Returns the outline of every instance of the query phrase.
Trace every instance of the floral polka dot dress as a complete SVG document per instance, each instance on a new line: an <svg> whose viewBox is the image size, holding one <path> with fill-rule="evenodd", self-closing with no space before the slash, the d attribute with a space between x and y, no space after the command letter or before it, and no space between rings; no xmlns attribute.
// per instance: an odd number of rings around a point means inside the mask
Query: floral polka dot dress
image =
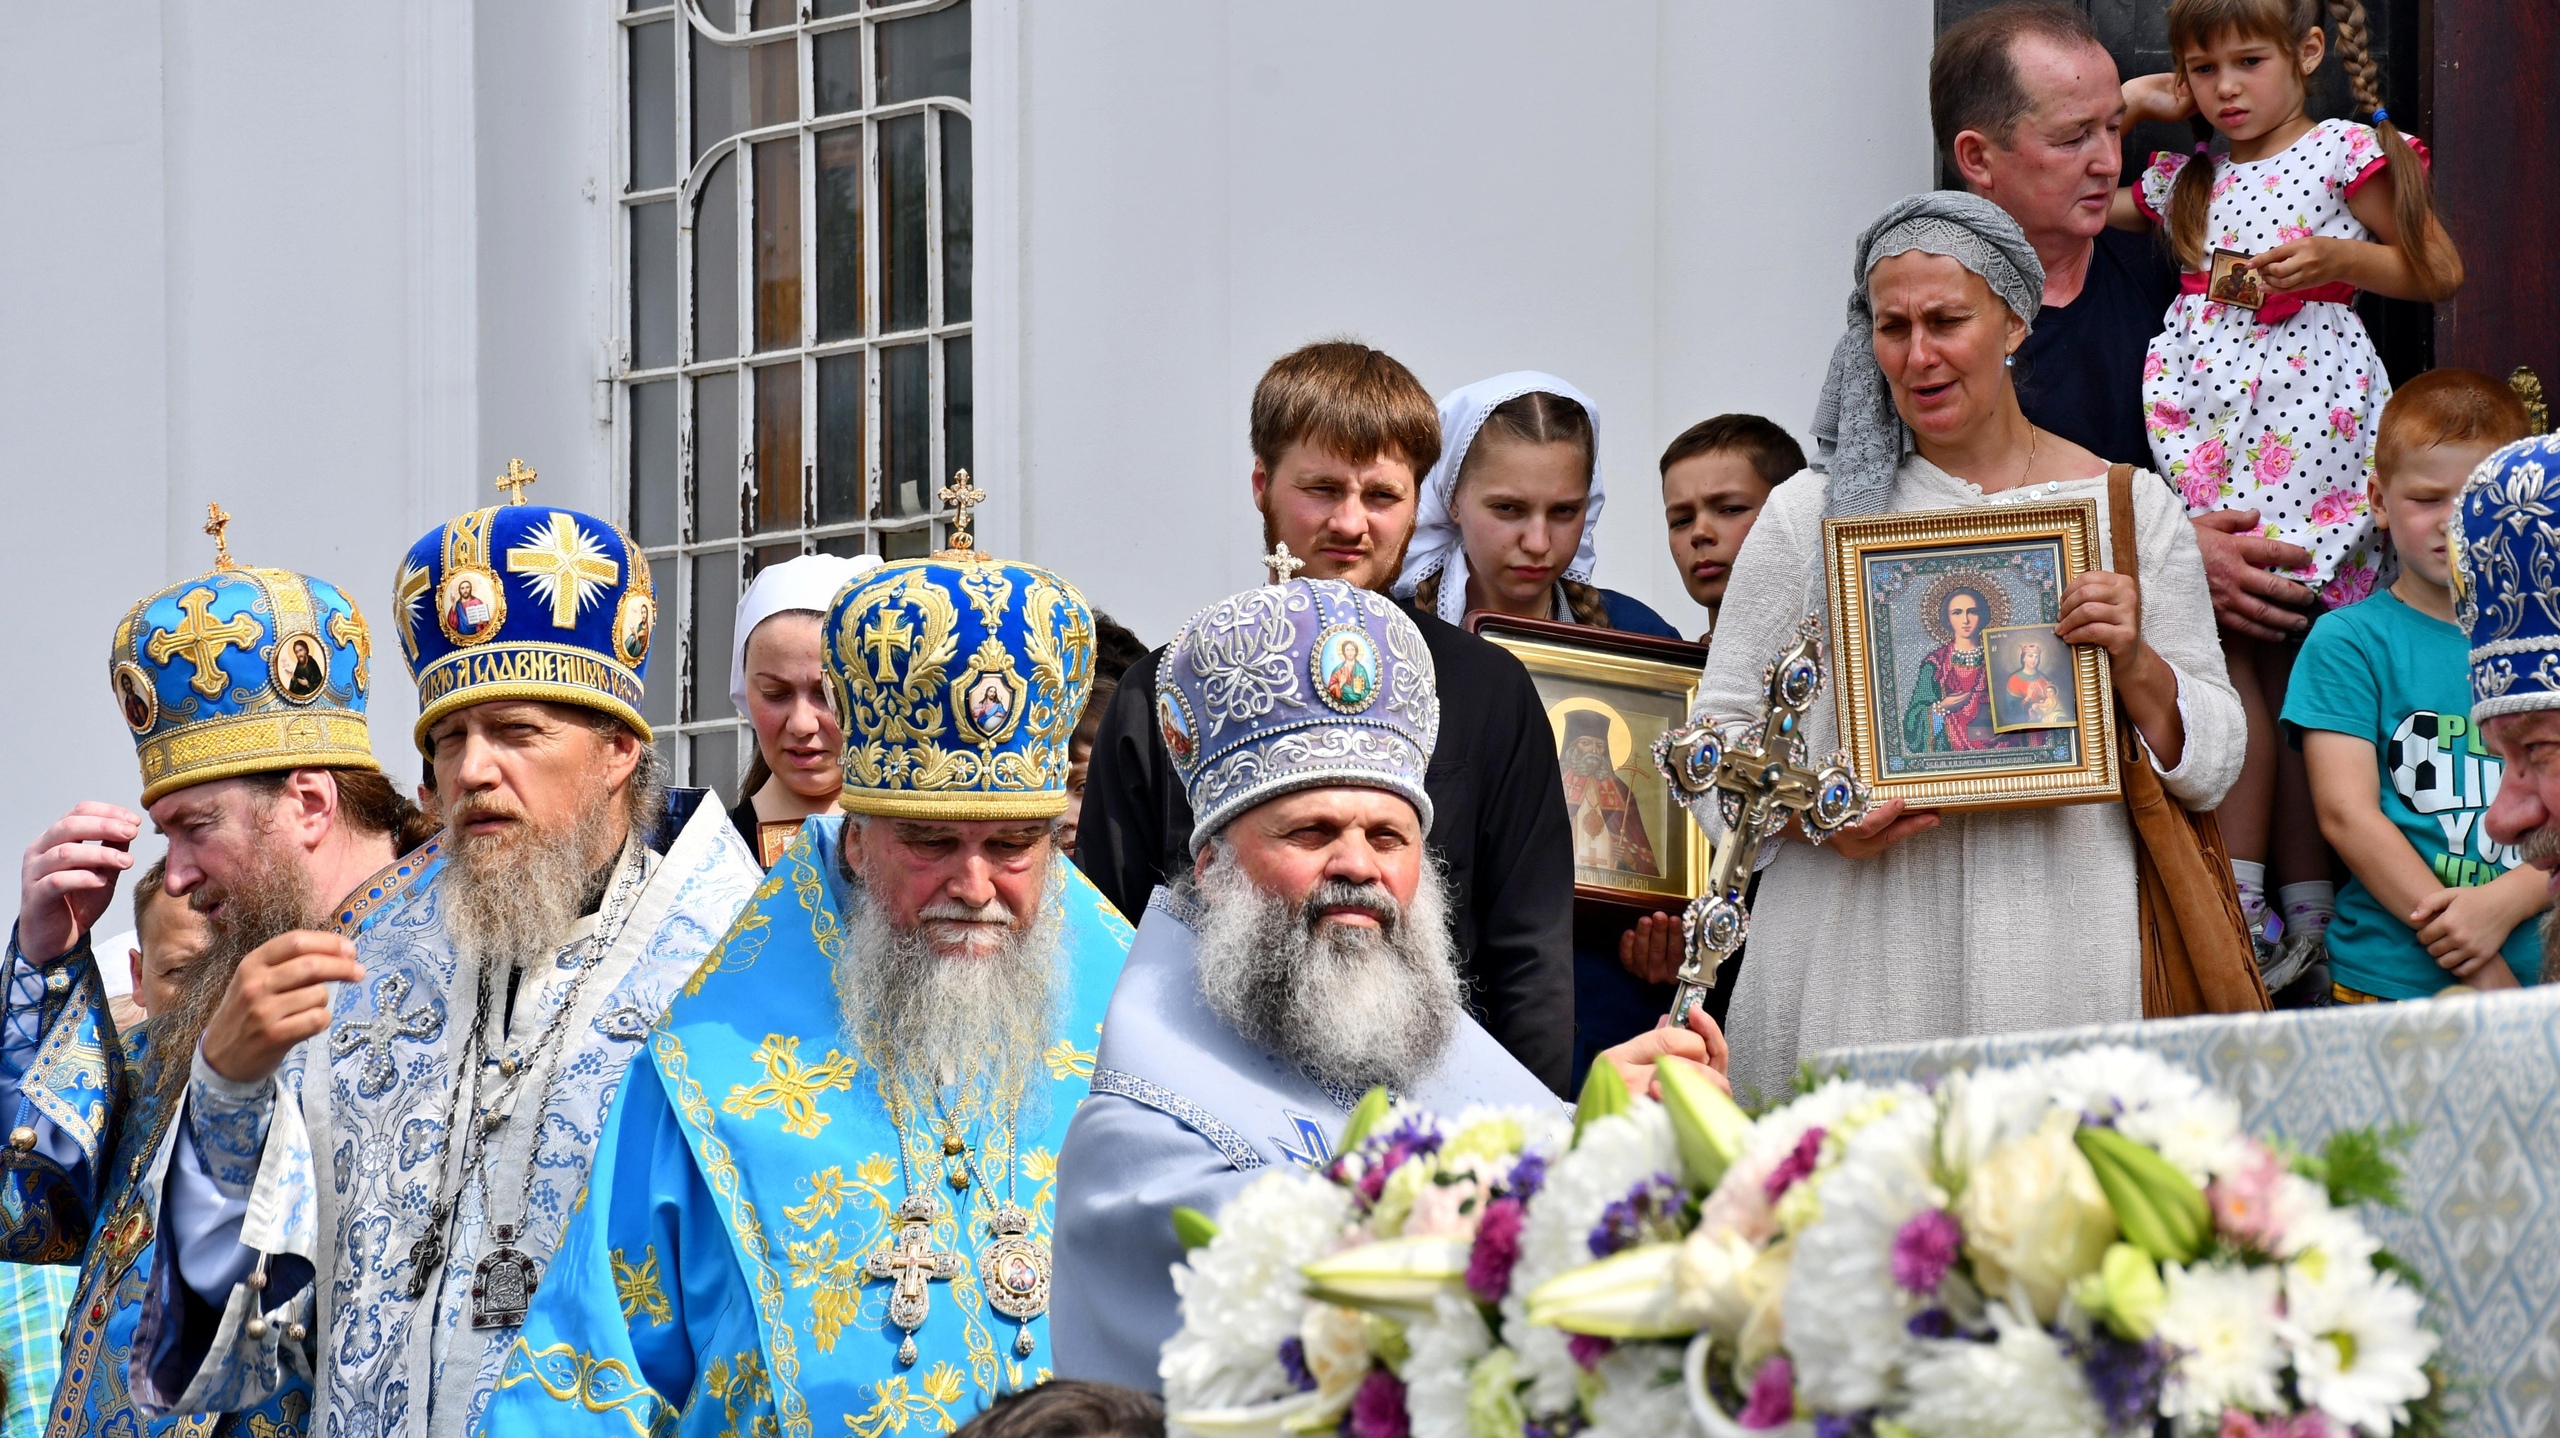
<svg viewBox="0 0 2560 1438"><path fill-rule="evenodd" d="M2146 357L2143 386L2146 423L2157 469L2181 491L2191 514L2226 509L2259 510L2264 535L2300 545L2314 557L2298 574L2333 607L2361 600L2375 588L2382 558L2366 495L2376 424L2391 393L2389 378L2342 284L2293 294L2332 296L2295 303L2276 291L2259 311L2213 301L2204 291L2206 275L2191 272ZM2372 241L2375 237L2349 212L2348 199L2386 165L2370 126L2335 119L2322 122L2278 154L2251 163L2215 162L2206 247L2256 255L2288 241L2316 236ZM2190 156L2158 153L2136 187L2138 205L2156 223L2165 224L2173 183Z"/></svg>

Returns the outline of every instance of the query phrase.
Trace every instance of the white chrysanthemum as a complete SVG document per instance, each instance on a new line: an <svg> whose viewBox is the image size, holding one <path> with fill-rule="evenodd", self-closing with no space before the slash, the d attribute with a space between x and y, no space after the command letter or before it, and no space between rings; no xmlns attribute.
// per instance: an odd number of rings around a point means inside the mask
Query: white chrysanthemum
<svg viewBox="0 0 2560 1438"><path fill-rule="evenodd" d="M1798 1235L1783 1304L1787 1312L1820 1316L1820 1322L1797 1325L1786 1335L1798 1388L1818 1409L1852 1413L1885 1404L1914 1345L1906 1324L1926 1301L1899 1286L1892 1263L1896 1237L1914 1214L1945 1205L1947 1197L1930 1178L1937 1115L1932 1104L1913 1100L1852 1134L1835 1169L1818 1180L1821 1216Z"/></svg>
<svg viewBox="0 0 2560 1438"><path fill-rule="evenodd" d="M2425 1397L2431 1386L2423 1368L2439 1342L2420 1322L2421 1297L2390 1276L2376 1273L2367 1265L2339 1263L2317 1281L2298 1271L2288 1272L2284 1286L2288 1309L2282 1332L2293 1357L2297 1387L2303 1398L2334 1418L2376 1438L2387 1438L2407 1416L2407 1405Z"/></svg>
<svg viewBox="0 0 2560 1438"><path fill-rule="evenodd" d="M1751 1128L1742 1149L1703 1205L1699 1228L1718 1235L1730 1234L1756 1245L1764 1245L1777 1235L1778 1221L1765 1190L1768 1176L1795 1148L1806 1131L1813 1128L1831 1129L1846 1115L1871 1103L1880 1091L1876 1086L1853 1080L1836 1080L1757 1119Z"/></svg>
<svg viewBox="0 0 2560 1438"><path fill-rule="evenodd" d="M1218 1236L1171 1270L1183 1320L1179 1332L1165 1344L1159 1367L1169 1410L1177 1412L1248 1405L1284 1396L1294 1390L1277 1358L1282 1341L1298 1334L1306 1306L1300 1267L1330 1253L1351 1217L1351 1194L1311 1174L1290 1170L1273 1172L1243 1188L1217 1216Z"/></svg>
<svg viewBox="0 0 2560 1438"><path fill-rule="evenodd" d="M1939 1106L1943 1116L1939 1137L1940 1161L1953 1187L1960 1190L1966 1177L1992 1152L2035 1131L2054 1103L2040 1065L2024 1065L2012 1068L1964 1071L1948 1076L1940 1090Z"/></svg>
<svg viewBox="0 0 2560 1438"><path fill-rule="evenodd" d="M2239 1153L2234 1141L2241 1135L2239 1103L2225 1093L2202 1086L2183 1070L2169 1069L2191 1092L2170 1099L2155 1097L2125 1110L2116 1125L2125 1135L2151 1147L2200 1186L2232 1168Z"/></svg>
<svg viewBox="0 0 2560 1438"><path fill-rule="evenodd" d="M1492 1335L1472 1298L1444 1293L1436 1298L1432 1315L1409 1322L1406 1332L1410 1356L1403 1369L1407 1409L1413 1438L1469 1438L1468 1410L1469 1384L1473 1365L1492 1348Z"/></svg>
<svg viewBox="0 0 2560 1438"><path fill-rule="evenodd" d="M1621 1343L1597 1364L1593 1376L1597 1381L1588 1406L1591 1423L1586 1438L1694 1438L1698 1431L1690 1414L1681 1370L1682 1346L1666 1343Z"/></svg>
<svg viewBox="0 0 2560 1438"><path fill-rule="evenodd" d="M2279 1271L2215 1265L2180 1266L2165 1266L2166 1297L2155 1328L2157 1338L2180 1351L2169 1372L2162 1401L2164 1416L2209 1421L2231 1406L2264 1413L2280 1406L2278 1377L2285 1360L2278 1324Z"/></svg>
<svg viewBox="0 0 2560 1438"><path fill-rule="evenodd" d="M2314 1202L2294 1205L2294 1210L2285 1214L2287 1220L2278 1254L2311 1281L2321 1282L2359 1270L2369 1272L2373 1258L2381 1249L2380 1241L2361 1223L2352 1211L2331 1207L2319 1186L2307 1184Z"/></svg>
<svg viewBox="0 0 2560 1438"><path fill-rule="evenodd" d="M1998 1336L1990 1343L1959 1340L1921 1342L1905 1371L1910 1403L1895 1419L1919 1438L2105 1438L2105 1421L2078 1368L2050 1333L2012 1314L2006 1304L1994 1303L1987 1309Z"/></svg>
<svg viewBox="0 0 2560 1438"><path fill-rule="evenodd" d="M1567 1411L1576 1401L1581 1372L1568 1353L1563 1332L1527 1323L1525 1296L1549 1279L1594 1261L1588 1237L1607 1207L1656 1174L1679 1174L1679 1159L1668 1116L1658 1104L1640 1101L1631 1112L1598 1119L1587 1127L1572 1151L1555 1157L1525 1216L1510 1292L1502 1304L1504 1341L1516 1351L1520 1375L1529 1383L1523 1401L1533 1415L1550 1417Z"/></svg>

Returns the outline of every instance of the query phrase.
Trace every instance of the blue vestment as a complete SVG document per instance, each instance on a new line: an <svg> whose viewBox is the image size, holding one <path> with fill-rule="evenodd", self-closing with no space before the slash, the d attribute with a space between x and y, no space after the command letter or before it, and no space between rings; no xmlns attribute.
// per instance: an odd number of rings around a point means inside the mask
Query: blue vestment
<svg viewBox="0 0 2560 1438"><path fill-rule="evenodd" d="M940 1125L911 1119L902 1135L888 1108L898 1084L879 1054L844 1034L834 975L855 898L840 869L841 818L810 821L649 1039L649 1078L625 1084L598 1149L587 1195L504 1368L482 1429L489 1436L769 1433L864 1438L955 1428L996 1396L1048 1377L1046 1317L1017 1321L989 1302L981 1266L1002 1243L991 1224L1008 1202L1029 1216L1028 1239L1049 1242L1058 1147L1093 1073L1093 1044L1131 936L1125 921L1069 863L1056 860L1063 994L1054 1038L1017 1121L963 1092L950 1113L968 1158L947 1154ZM894 1278L875 1276L875 1261L899 1254L901 1204L928 1195L938 1204L924 1247L941 1254L911 1363L897 1356L904 1334L888 1317ZM955 1165L973 1176L965 1189L946 1181Z"/></svg>
<svg viewBox="0 0 2560 1438"><path fill-rule="evenodd" d="M1327 1090L1283 1057L1255 1048L1209 1008L1198 992L1195 907L1161 887L1154 892L1107 1013L1089 1100L1075 1117L1059 1159L1056 1343L1060 1375L1156 1391L1158 1350L1177 1329L1178 1309L1169 1271L1183 1256L1170 1219L1176 1205L1212 1215L1254 1176L1277 1164L1321 1167L1360 1093ZM1553 1106L1554 1094L1462 1011L1439 1063L1399 1098L1451 1115L1471 1105Z"/></svg>

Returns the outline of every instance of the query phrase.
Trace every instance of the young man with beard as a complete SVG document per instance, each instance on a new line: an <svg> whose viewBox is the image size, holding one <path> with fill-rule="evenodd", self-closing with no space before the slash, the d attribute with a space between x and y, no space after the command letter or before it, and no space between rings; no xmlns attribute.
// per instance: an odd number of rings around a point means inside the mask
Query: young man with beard
<svg viewBox="0 0 2560 1438"><path fill-rule="evenodd" d="M1347 1114L1371 1086L1447 1114L1472 1105L1534 1105L1556 1101L1468 1015L1450 927L1448 887L1425 849L1436 801L1426 782L1442 713L1429 650L1413 619L1377 594L1336 581L1297 579L1241 593L1192 617L1168 648L1153 713L1190 798L1189 871L1152 895L1105 1022L1087 1103L1077 1112L1058 1160L1058 1372L1153 1390L1160 1347L1178 1326L1171 1268L1183 1256L1170 1218L1177 1205L1211 1213L1260 1170L1280 1164L1322 1167ZM1603 1053L1639 1092L1652 1088L1651 1061L1664 1053L1722 1068L1722 1037L1702 1011L1692 1031L1661 1028ZM1348 643L1376 681L1358 701L1343 702L1304 683L1314 659Z"/></svg>
<svg viewBox="0 0 2560 1438"><path fill-rule="evenodd" d="M144 975L151 1017L130 1033L115 1028L90 945L145 819L114 804L82 803L46 829L26 853L0 1049L0 1111L13 1116L0 1213L17 1216L0 1238L10 1260L82 1264L47 1431L59 1435L133 1431L138 1422L126 1377L145 1281L162 1251L145 1181L189 1074L188 1058L237 975L252 990L348 949L346 937L371 909L364 895L397 887L405 868L398 855L434 831L378 771L365 724L370 638L351 602L333 584L301 574L232 564L216 513L217 568L140 601L115 631L111 679L139 750L143 807L168 841L156 909L191 908L208 930L204 949L174 986ZM175 1426L185 1431L299 1431L309 1408L309 1387L295 1382L220 1420L208 1411ZM285 686L275 655L288 649L328 661L321 688ZM164 926L137 912L141 932Z"/></svg>
<svg viewBox="0 0 2560 1438"><path fill-rule="evenodd" d="M413 546L395 584L400 632L422 705L414 736L432 765L446 837L416 873L356 895L353 945L306 935L299 958L262 967L252 954L208 1023L191 1065L180 1137L162 1150L145 1185L175 1240L157 1250L135 1339L133 1395L145 1413L244 1408L308 1376L318 1431L419 1438L468 1432L580 1191L607 1100L665 1001L751 893L759 871L715 805L668 803L639 701L653 611L645 564L616 528L576 511L516 503L459 516ZM450 626L438 597L468 578L485 613L469 629Z"/></svg>
<svg viewBox="0 0 2560 1438"><path fill-rule="evenodd" d="M607 1123L583 1207L507 1361L483 1428L490 1438L567 1434L947 1431L996 1399L1046 1377L1053 1158L1087 1085L1094 1038L1128 943L1128 926L1057 850L1073 734L1093 672L1093 619L1075 589L1045 570L987 559L955 537L955 549L871 572L837 598L823 628L828 684L850 734L841 817L811 817L753 902L669 1009Z"/></svg>
<svg viewBox="0 0 2560 1438"><path fill-rule="evenodd" d="M2466 479L2448 525L2456 621L2468 632L2473 701L2469 723L2505 771L2478 826L2486 833L2477 851L2504 846L2502 857L2560 875L2560 605L2546 575L2560 543L2560 433L2519 440L2492 453ZM2435 918L2432 952L2440 957L2460 946L2480 946L2485 935L2457 932L2451 904L2437 914L2412 913L2412 921ZM2443 731L2448 716L2438 716L2438 731L2429 742L2394 738L2395 760L2451 757L2462 742ZM2560 923L2542 922L2539 981L2560 977ZM2548 886L2560 892L2560 876Z"/></svg>
<svg viewBox="0 0 2560 1438"><path fill-rule="evenodd" d="M1500 1045L1559 1094L1570 1080L1574 1042L1571 845L1551 729L1528 672L1510 654L1421 610L1406 608L1433 660L1447 727L1425 786L1434 803L1427 847L1448 882L1453 935L1468 1008ZM1437 405L1408 369L1384 353L1348 340L1307 345L1275 362L1257 384L1251 409L1252 491L1269 543L1285 543L1310 578L1337 580L1385 596L1398 572L1418 515L1418 477L1430 470L1442 448ZM1163 650L1127 671L1094 747L1076 861L1125 915L1141 915L1153 890L1189 867L1193 813L1153 715Z"/></svg>

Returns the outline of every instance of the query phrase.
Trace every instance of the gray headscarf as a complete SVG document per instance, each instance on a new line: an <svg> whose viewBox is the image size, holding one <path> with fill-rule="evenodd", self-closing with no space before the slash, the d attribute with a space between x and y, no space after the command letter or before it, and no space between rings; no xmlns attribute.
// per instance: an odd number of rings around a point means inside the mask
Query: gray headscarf
<svg viewBox="0 0 2560 1438"><path fill-rule="evenodd" d="M2017 222L1992 202L1963 191L1933 191L1912 195L1892 205L1867 228L1856 246L1846 328L1832 356L1813 423L1819 469L1831 478L1826 516L1862 516L1886 511L1898 464L1914 443L1894 406L1888 382L1872 356L1868 275L1879 261L1914 250L1951 257L1980 277L2031 330L2039 308L2045 272Z"/></svg>

